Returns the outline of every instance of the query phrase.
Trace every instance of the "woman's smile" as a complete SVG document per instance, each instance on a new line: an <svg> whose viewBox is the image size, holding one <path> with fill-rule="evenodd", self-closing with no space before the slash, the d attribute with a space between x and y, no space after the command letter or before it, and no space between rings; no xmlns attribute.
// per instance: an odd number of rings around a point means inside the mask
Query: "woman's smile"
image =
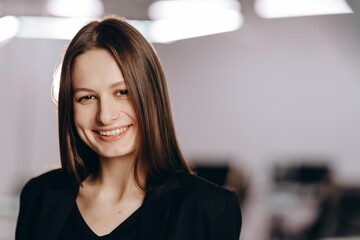
<svg viewBox="0 0 360 240"><path fill-rule="evenodd" d="M100 138L105 141L112 141L120 139L124 136L126 135L126 134L132 126L133 125L128 125L126 126L117 128L109 130L94 130L94 131L98 136Z"/></svg>

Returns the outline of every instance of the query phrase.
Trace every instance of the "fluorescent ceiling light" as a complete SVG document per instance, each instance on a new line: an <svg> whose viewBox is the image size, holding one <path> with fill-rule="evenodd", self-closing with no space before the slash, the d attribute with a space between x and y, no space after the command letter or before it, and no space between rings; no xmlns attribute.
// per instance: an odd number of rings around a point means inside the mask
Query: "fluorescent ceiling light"
<svg viewBox="0 0 360 240"><path fill-rule="evenodd" d="M209 16L204 16L198 19L189 18L179 19L167 19L151 21L128 20L128 23L135 27L150 42L163 43L172 42L178 40L185 39L219 33L233 31L239 28L243 23L242 15L238 12L229 9L218 13L217 17ZM22 16L14 18L19 24L14 36L19 38L46 39L59 39L68 40L72 39L79 30L87 23L95 19L93 18L73 18L51 17L43 17Z"/></svg>
<svg viewBox="0 0 360 240"><path fill-rule="evenodd" d="M164 43L179 40L214 34L237 30L243 23L243 18L240 11L241 7L239 2L235 0L162 0L152 3L149 7L148 12L149 18L155 21L151 24L149 34L153 42L160 42Z"/></svg>
<svg viewBox="0 0 360 240"><path fill-rule="evenodd" d="M19 28L19 22L17 18L13 16L7 16L0 18L0 30L1 28L0 35L0 42L3 42L12 38L16 36L18 32Z"/></svg>
<svg viewBox="0 0 360 240"><path fill-rule="evenodd" d="M73 18L51 17L44 17L22 16L19 17L14 17L19 24L18 32L14 35L19 38L51 39L67 40L71 40L80 29L86 24L95 18ZM148 34L148 30L151 23L147 21L127 20L132 25L146 37L151 42L151 38Z"/></svg>
<svg viewBox="0 0 360 240"><path fill-rule="evenodd" d="M280 18L291 17L306 16L319 15L340 14L351 13L353 12L345 0L256 0L255 5L255 10L258 15L263 18Z"/></svg>
<svg viewBox="0 0 360 240"><path fill-rule="evenodd" d="M22 38L28 38L61 39L72 39L75 35L80 29L82 27L92 19L86 18L71 18L49 17L37 17L23 16L18 18L20 23L20 27L18 32L16 36Z"/></svg>
<svg viewBox="0 0 360 240"><path fill-rule="evenodd" d="M151 26L149 34L151 38L152 42L167 43L179 40L186 39L203 36L220 33L232 31L239 29L243 22L242 15L236 12L227 11L229 12L223 12L216 17L208 18L204 17L196 19L189 18L177 19L167 19L154 21Z"/></svg>
<svg viewBox="0 0 360 240"><path fill-rule="evenodd" d="M104 6L101 0L49 0L47 4L47 9L48 13L55 16L68 17L85 17L87 18L94 17L92 18L99 17L103 14L104 10Z"/></svg>
<svg viewBox="0 0 360 240"><path fill-rule="evenodd" d="M193 17L200 18L205 15L207 16L211 16L221 21L220 15L224 11L232 10L233 11L240 12L240 3L236 0L162 0L153 2L149 7L148 12L149 17L154 20L165 19L185 19L190 17L193 18Z"/></svg>

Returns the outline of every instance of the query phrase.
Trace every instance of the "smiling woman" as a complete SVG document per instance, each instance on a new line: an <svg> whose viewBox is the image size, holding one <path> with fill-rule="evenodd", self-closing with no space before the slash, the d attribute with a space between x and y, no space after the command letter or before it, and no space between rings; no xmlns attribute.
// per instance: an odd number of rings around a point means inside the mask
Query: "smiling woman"
<svg viewBox="0 0 360 240"><path fill-rule="evenodd" d="M225 239L230 240L240 239L241 217L239 205L236 194L195 176L187 164L177 144L165 78L159 59L152 45L147 42L143 36L122 18L112 17L89 23L80 30L68 46L62 65L58 102L59 139L62 168L48 172L29 181L23 189L21 194L19 215L16 232L16 240L43 239L99 239L103 237L110 239L203 240Z"/></svg>

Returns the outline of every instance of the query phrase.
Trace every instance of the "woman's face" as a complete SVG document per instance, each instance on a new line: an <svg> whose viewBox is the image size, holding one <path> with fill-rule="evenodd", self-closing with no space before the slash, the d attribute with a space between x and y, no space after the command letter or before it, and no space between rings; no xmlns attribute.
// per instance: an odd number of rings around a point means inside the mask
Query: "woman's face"
<svg viewBox="0 0 360 240"><path fill-rule="evenodd" d="M92 149L102 157L106 158L110 158L127 156L135 151L138 128L133 107L129 99L128 93L122 73L115 60L106 50L100 49L92 49L76 57L73 68L72 80L74 95L74 120L76 129L81 139Z"/></svg>

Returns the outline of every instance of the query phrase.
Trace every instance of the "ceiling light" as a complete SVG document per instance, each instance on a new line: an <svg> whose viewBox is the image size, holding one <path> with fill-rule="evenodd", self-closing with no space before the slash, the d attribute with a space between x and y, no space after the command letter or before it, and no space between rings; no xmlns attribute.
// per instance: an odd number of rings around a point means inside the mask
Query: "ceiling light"
<svg viewBox="0 0 360 240"><path fill-rule="evenodd" d="M17 36L17 37L24 38L33 38L56 39L72 39L82 26L92 20L88 18L71 18L49 17L40 17L22 16L18 18L21 24Z"/></svg>
<svg viewBox="0 0 360 240"><path fill-rule="evenodd" d="M67 40L71 40L80 29L86 24L95 18L74 18L52 17L42 17L24 16L20 16L16 18L19 26L15 37L21 38L44 39L52 39ZM151 36L148 34L151 23L150 21L146 21L128 20L127 22L133 26L137 29L147 38L151 41Z"/></svg>
<svg viewBox="0 0 360 240"><path fill-rule="evenodd" d="M19 28L19 22L17 18L13 16L6 16L1 18L0 19L0 30L1 28L0 35L0 42L3 42L12 38L13 37L15 37L18 32Z"/></svg>
<svg viewBox="0 0 360 240"><path fill-rule="evenodd" d="M104 6L101 0L49 0L47 5L47 9L48 13L55 16L66 17L82 17L93 18L102 16L104 10Z"/></svg>
<svg viewBox="0 0 360 240"><path fill-rule="evenodd" d="M179 40L209 35L226 32L233 31L239 29L243 22L242 15L236 12L229 11L227 12L224 11L216 16L209 18L204 17L196 19L189 18L179 19L167 19L154 21L151 25L149 34L152 42L167 43Z"/></svg>
<svg viewBox="0 0 360 240"><path fill-rule="evenodd" d="M240 3L235 0L161 0L153 2L149 7L148 12L149 17L154 20L165 19L171 19L175 18L180 19L185 19L190 17L194 17L201 18L203 14L216 18L220 17L217 15L223 11L232 10L240 13Z"/></svg>
<svg viewBox="0 0 360 240"><path fill-rule="evenodd" d="M255 5L255 10L258 15L263 18L276 18L295 17L302 16L321 15L338 14L351 13L353 12L345 0L256 0Z"/></svg>
<svg viewBox="0 0 360 240"><path fill-rule="evenodd" d="M217 16L204 16L198 19L192 18L176 19L178 18L151 21L127 20L127 22L137 29L146 38L151 42L160 43L167 43L179 40L208 35L232 31L240 28L243 23L242 15L238 12L230 9L218 12ZM16 37L21 38L44 39L51 39L68 40L72 39L79 30L86 24L95 18L73 18L20 16L16 18L19 24L18 30L16 32Z"/></svg>
<svg viewBox="0 0 360 240"><path fill-rule="evenodd" d="M148 14L150 19L154 20L151 25L149 34L153 42L162 42L164 43L184 39L231 31L237 30L243 24L243 18L240 10L241 8L239 2L235 0L161 0L151 4L148 10Z"/></svg>

